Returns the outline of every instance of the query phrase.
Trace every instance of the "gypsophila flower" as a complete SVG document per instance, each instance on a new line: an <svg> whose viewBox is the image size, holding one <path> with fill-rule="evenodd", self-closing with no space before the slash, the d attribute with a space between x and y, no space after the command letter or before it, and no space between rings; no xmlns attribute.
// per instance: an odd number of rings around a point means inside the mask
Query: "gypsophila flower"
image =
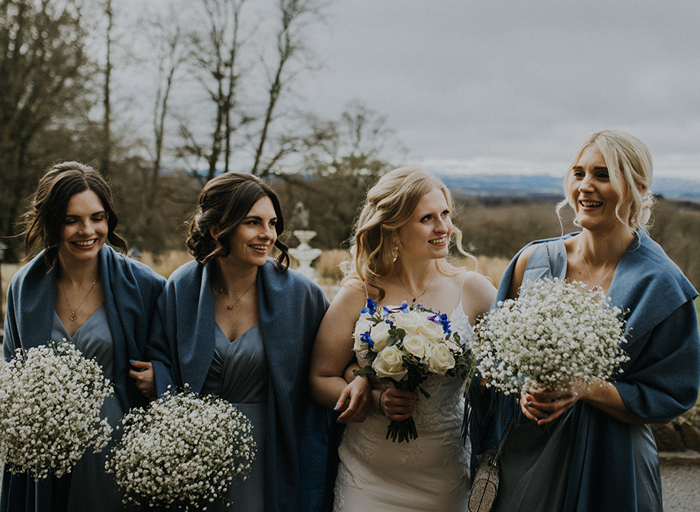
<svg viewBox="0 0 700 512"><path fill-rule="evenodd" d="M213 395L199 396L186 386L184 391L177 393L170 391L144 409L133 409L122 419L123 435L119 444L113 448L106 465L107 472L115 473L116 482L125 492L124 504L166 506L173 504L185 509L197 509L225 495L227 489L234 479L245 480L251 469L257 447L253 439L251 422L229 402Z"/></svg>
<svg viewBox="0 0 700 512"><path fill-rule="evenodd" d="M64 339L60 342L50 341L46 345L32 348L25 352L22 348L16 350L14 358L0 367L0 454L12 473L28 473L36 480L45 479L51 471L57 478L69 472L90 446L97 453L108 444L112 430L106 419L100 420L100 410L106 397L112 394L112 387L96 361L87 359L78 349Z"/></svg>
<svg viewBox="0 0 700 512"><path fill-rule="evenodd" d="M473 369L473 359L470 348L460 340L459 334L451 332L446 315L424 308L422 304L408 305L404 302L399 308L378 308L373 299L367 299L367 304L356 323L353 335L355 341L353 350L358 353L358 360L363 367L354 371L355 375L366 376L376 376L382 383L391 383L398 388L411 391L418 389L427 399L430 395L419 386L432 374L451 376L464 376ZM411 417L402 421L391 421L386 436L394 441L409 441L418 437L414 419Z"/></svg>
<svg viewBox="0 0 700 512"><path fill-rule="evenodd" d="M523 388L532 386L549 390L566 390L575 382L588 386L608 380L621 370L619 365L629 359L620 346L626 342L623 315L620 309L611 305L603 290L597 288L591 289L577 281L570 282L555 278L539 280L522 288L517 299L502 302L476 325L478 370L486 380L486 385L495 387L507 394L520 393Z"/></svg>

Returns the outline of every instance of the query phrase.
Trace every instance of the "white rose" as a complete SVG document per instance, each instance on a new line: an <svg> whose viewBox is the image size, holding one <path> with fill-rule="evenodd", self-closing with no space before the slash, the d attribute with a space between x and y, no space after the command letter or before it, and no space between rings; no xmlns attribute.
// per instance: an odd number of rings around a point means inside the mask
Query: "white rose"
<svg viewBox="0 0 700 512"><path fill-rule="evenodd" d="M455 366L455 360L453 354L445 344L440 343L432 346L431 351L431 355L428 366L429 371L433 373L443 375Z"/></svg>
<svg viewBox="0 0 700 512"><path fill-rule="evenodd" d="M441 325L429 320L425 320L422 324L418 326L417 333L423 335L432 343L437 343L444 339L444 331L442 325Z"/></svg>
<svg viewBox="0 0 700 512"><path fill-rule="evenodd" d="M371 365L379 377L387 377L399 382L409 371L403 366L402 353L396 346L389 346L379 353Z"/></svg>
<svg viewBox="0 0 700 512"><path fill-rule="evenodd" d="M353 351L357 352L368 349L368 344L363 342L361 338L362 335L369 332L374 324L369 318L362 316L356 321L355 328L353 334L354 342Z"/></svg>
<svg viewBox="0 0 700 512"><path fill-rule="evenodd" d="M401 328L408 333L416 334L420 325L424 322L424 319L420 313L415 311L410 312L393 314L395 322L397 328Z"/></svg>
<svg viewBox="0 0 700 512"><path fill-rule="evenodd" d="M407 334L403 340L403 347L405 351L419 359L425 358L429 353L429 347L426 340L423 336L415 334Z"/></svg>
<svg viewBox="0 0 700 512"><path fill-rule="evenodd" d="M389 336L389 331L391 328L387 322L381 322L372 327L370 335L372 340L374 344L373 351L378 353L386 347L386 342Z"/></svg>

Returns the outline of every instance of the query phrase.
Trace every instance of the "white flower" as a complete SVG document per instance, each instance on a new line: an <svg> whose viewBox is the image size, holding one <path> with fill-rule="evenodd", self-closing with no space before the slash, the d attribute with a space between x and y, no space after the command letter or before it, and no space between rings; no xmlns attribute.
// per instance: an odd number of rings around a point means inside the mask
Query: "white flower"
<svg viewBox="0 0 700 512"><path fill-rule="evenodd" d="M96 452L105 447L111 435L111 428L105 419L100 420L100 410L105 398L112 393L112 388L96 361L86 359L80 351L67 341L58 342L50 341L45 345L29 349L26 353L21 349L17 349L14 359L0 366L0 450L10 471L16 473L29 472L35 480L46 478L51 470L57 478L69 472L90 446Z"/></svg>
<svg viewBox="0 0 700 512"><path fill-rule="evenodd" d="M378 352L384 349L386 346L387 339L389 338L389 330L391 330L391 326L385 322L381 322L374 326L371 330L370 335L374 345L372 349L374 352Z"/></svg>
<svg viewBox="0 0 700 512"><path fill-rule="evenodd" d="M446 344L440 343L432 346L429 362L429 370L433 373L443 375L455 366L455 359L453 354Z"/></svg>
<svg viewBox="0 0 700 512"><path fill-rule="evenodd" d="M378 376L381 377L390 378L396 381L401 381L408 372L408 369L403 366L402 353L396 346L389 346L377 354L377 356L372 364L372 367Z"/></svg>
<svg viewBox="0 0 700 512"><path fill-rule="evenodd" d="M577 381L588 385L611 378L622 363L629 359L619 346L624 342L624 321L620 319L621 311L611 306L601 290L591 290L579 282L568 283L555 278L539 280L522 289L518 299L504 301L475 327L479 343L477 357L480 361L477 367L489 386L493 386L507 394L520 392L523 386L535 385L541 388L564 390Z"/></svg>
<svg viewBox="0 0 700 512"><path fill-rule="evenodd" d="M426 318L424 322L423 322L418 326L417 333L422 335L426 338L432 343L438 343L442 342L445 338L445 334L441 325L432 321L431 321Z"/></svg>
<svg viewBox="0 0 700 512"><path fill-rule="evenodd" d="M418 332L419 326L425 321L425 317L415 310L408 310L410 311L395 313L393 316L396 327L402 329L408 333L414 334Z"/></svg>
<svg viewBox="0 0 700 512"><path fill-rule="evenodd" d="M406 352L414 356L418 359L424 359L426 356L429 348L425 338L421 335L417 334L406 334L403 340L403 347Z"/></svg>
<svg viewBox="0 0 700 512"><path fill-rule="evenodd" d="M234 478L245 479L255 458L256 446L252 436L252 426L249 420L230 403L220 398L212 396L200 397L186 390L180 394L169 393L151 404L148 409L134 409L123 418L124 433L120 443L114 448L106 465L107 471L115 473L115 479L125 492L124 504L167 506L175 503L198 509L223 496Z"/></svg>
<svg viewBox="0 0 700 512"><path fill-rule="evenodd" d="M368 333L371 329L374 323L370 318L363 315L356 322L353 334L354 344L353 351L358 352L369 348L368 344L362 341L362 335Z"/></svg>

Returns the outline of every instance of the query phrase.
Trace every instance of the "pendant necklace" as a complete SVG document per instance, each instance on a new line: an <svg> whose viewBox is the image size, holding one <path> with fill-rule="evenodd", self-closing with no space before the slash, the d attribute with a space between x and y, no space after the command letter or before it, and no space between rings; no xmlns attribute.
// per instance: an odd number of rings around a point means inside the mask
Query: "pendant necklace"
<svg viewBox="0 0 700 512"><path fill-rule="evenodd" d="M605 275L592 289L594 290L599 287L602 282L609 276L612 271L616 268L617 264L615 264L615 265L611 267ZM592 284L593 280L593 279L588 266L584 255L582 251L579 247L579 252L583 260L586 269L590 280Z"/></svg>
<svg viewBox="0 0 700 512"><path fill-rule="evenodd" d="M252 282L233 304L234 305L229 305L227 301L226 300L226 295L223 288L219 288L219 293L223 300L228 310L232 310L235 307L251 288L252 286L256 281L257 280L253 280Z"/></svg>
<svg viewBox="0 0 700 512"><path fill-rule="evenodd" d="M78 306L74 309L71 305L69 301L65 290L65 286L62 280L61 285L63 291L64 297L68 306L71 311L70 320L75 321L77 317L77 312L83 304L92 291L95 286L97 282L98 278L96 277L92 284L92 285L87 293Z"/></svg>
<svg viewBox="0 0 700 512"><path fill-rule="evenodd" d="M431 285L436 278L438 274L438 272L436 268L436 273L423 291L423 292L418 295L414 296L414 295L404 284L400 276L400 274L398 271L397 274L400 283L405 290L410 294L408 295L413 297L412 302L412 303L416 303L416 300L423 296L428 290Z"/></svg>

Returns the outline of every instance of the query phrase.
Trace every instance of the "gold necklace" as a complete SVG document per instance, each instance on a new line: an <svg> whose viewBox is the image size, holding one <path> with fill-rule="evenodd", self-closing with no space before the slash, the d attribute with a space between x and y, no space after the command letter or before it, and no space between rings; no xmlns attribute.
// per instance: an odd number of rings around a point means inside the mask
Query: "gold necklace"
<svg viewBox="0 0 700 512"><path fill-rule="evenodd" d="M592 284L593 280L593 279L588 266L584 255L581 249L579 247L579 252L583 260L586 269L590 280ZM616 267L616 263L615 265L611 267L605 275L592 289L594 289L594 290L599 287L601 283L605 280Z"/></svg>
<svg viewBox="0 0 700 512"><path fill-rule="evenodd" d="M61 285L65 300L71 311L70 320L75 321L77 317L77 312L83 304L92 291L96 284L99 276L93 281L92 285L87 293L78 306L74 309L71 305L69 301L65 290L65 286L62 280Z"/></svg>
<svg viewBox="0 0 700 512"><path fill-rule="evenodd" d="M253 280L251 284L250 284L239 298L235 301L233 305L229 305L226 299L227 294L225 293L223 288L219 288L219 293L228 309L228 310L232 310L245 295L256 281L257 280Z"/></svg>
<svg viewBox="0 0 700 512"><path fill-rule="evenodd" d="M404 284L400 276L400 274L397 270L397 275L400 283L405 290L409 293L409 295L413 297L412 302L413 303L415 303L417 299L421 297L426 293L433 282L436 278L438 274L437 268L435 274L423 292L418 295L414 296L414 295Z"/></svg>

